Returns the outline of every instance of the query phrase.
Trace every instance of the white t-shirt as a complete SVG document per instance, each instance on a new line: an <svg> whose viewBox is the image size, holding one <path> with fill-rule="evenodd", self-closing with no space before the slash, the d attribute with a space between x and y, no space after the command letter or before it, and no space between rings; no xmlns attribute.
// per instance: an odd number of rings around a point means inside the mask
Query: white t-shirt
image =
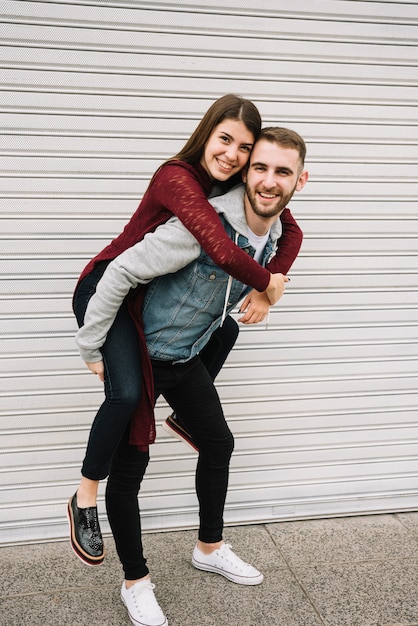
<svg viewBox="0 0 418 626"><path fill-rule="evenodd" d="M248 226L248 239L250 243L255 250L254 260L260 263L263 257L263 253L270 234L270 228L265 235L260 236L256 235Z"/></svg>

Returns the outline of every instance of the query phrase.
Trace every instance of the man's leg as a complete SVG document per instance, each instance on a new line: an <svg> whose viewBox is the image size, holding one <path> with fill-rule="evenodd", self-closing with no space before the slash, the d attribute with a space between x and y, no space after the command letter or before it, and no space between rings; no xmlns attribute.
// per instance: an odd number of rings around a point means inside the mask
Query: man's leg
<svg viewBox="0 0 418 626"><path fill-rule="evenodd" d="M238 325L232 317L227 316L224 321L223 325L215 330L206 346L202 349L199 355L211 377L214 381L221 370L229 354L236 342L239 333L239 329Z"/></svg>
<svg viewBox="0 0 418 626"><path fill-rule="evenodd" d="M114 538L118 554L124 570L126 580L134 580L142 578L149 573L143 553L141 533L141 524L138 500L138 492L149 461L149 452L140 451L137 447L129 444L130 425L128 425L112 459L106 490L106 504L107 514Z"/></svg>
<svg viewBox="0 0 418 626"><path fill-rule="evenodd" d="M233 449L233 437L225 420L219 398L211 377L198 356L189 362L175 365L153 360L154 381L156 392L163 395L176 412L182 415L187 428L199 449L199 456L196 474L196 489L200 507L200 523L199 539L210 544L222 540L223 513L228 481L230 459Z"/></svg>
<svg viewBox="0 0 418 626"><path fill-rule="evenodd" d="M235 344L239 331L238 324L229 316L227 316L223 325L216 330L212 335L209 341L200 353L200 357L213 381L222 368L230 352ZM180 413L174 412L164 421L163 426L164 430L185 443L194 450L198 452L198 447L187 428Z"/></svg>
<svg viewBox="0 0 418 626"><path fill-rule="evenodd" d="M228 483L230 457L233 449L233 437L225 420L219 398L210 375L201 360L197 357L188 363L176 365L166 364L160 365L153 360L154 379L156 390L160 391L171 405L183 415L186 426L199 447L199 456L196 473L196 489L199 502L200 523L198 541L193 553L192 563L197 569L217 573L236 583L246 585L256 585L262 582L263 576L257 569L240 559L223 540L223 515ZM164 377L166 386L160 384Z"/></svg>
<svg viewBox="0 0 418 626"><path fill-rule="evenodd" d="M149 451L141 451L135 446L129 444L130 427L128 426L111 462L110 471L106 492L106 501L108 517L115 541L117 551L125 573L125 579L121 588L121 598L127 609L132 622L136 624L167 626L167 620L154 594L154 586L151 582L143 551L141 532L141 523L138 499L138 493L149 459Z"/></svg>

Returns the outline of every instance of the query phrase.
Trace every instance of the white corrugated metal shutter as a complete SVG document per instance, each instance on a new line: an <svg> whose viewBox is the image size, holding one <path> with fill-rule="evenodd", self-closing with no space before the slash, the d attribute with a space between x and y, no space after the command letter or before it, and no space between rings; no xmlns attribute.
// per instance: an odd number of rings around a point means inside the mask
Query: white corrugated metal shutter
<svg viewBox="0 0 418 626"><path fill-rule="evenodd" d="M175 2L91 1L32 2L3 0L1 27L1 260L0 415L1 437L1 542L36 540L66 536L65 502L76 486L89 427L102 395L100 385L85 370L75 348L71 295L77 276L89 258L117 234L132 213L157 165L182 145L212 101L226 92L237 92L257 102L265 123L292 127L308 140L310 183L291 205L306 234L287 294L271 315L270 328L242 328L240 339L217 383L236 439L226 514L229 523L416 509L418 490L417 289L418 41L418 2L352 1L216 0ZM160 432L141 497L146 529L190 527L198 523L193 477L196 457ZM160 403L157 413L160 421L168 412Z"/></svg>

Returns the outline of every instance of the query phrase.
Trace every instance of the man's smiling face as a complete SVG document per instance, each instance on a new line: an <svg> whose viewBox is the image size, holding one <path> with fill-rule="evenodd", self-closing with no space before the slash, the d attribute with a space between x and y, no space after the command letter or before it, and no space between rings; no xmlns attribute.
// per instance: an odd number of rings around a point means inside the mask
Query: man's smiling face
<svg viewBox="0 0 418 626"><path fill-rule="evenodd" d="M255 215L264 218L277 218L290 201L295 191L301 190L307 179L307 173L303 172L303 168L298 151L294 148L285 147L262 138L256 144L251 154L248 169L243 175L243 179L246 186L245 202L247 215L250 208Z"/></svg>

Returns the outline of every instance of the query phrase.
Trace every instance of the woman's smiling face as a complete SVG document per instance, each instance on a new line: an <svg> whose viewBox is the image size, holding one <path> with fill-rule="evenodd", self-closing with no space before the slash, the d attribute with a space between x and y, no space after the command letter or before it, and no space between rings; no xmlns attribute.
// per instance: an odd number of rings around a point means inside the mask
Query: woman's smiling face
<svg viewBox="0 0 418 626"><path fill-rule="evenodd" d="M225 181L238 172L246 165L252 148L254 143L254 137L241 120L226 119L215 127L206 144L203 155L201 159L201 164L207 172L211 178L220 181Z"/></svg>

